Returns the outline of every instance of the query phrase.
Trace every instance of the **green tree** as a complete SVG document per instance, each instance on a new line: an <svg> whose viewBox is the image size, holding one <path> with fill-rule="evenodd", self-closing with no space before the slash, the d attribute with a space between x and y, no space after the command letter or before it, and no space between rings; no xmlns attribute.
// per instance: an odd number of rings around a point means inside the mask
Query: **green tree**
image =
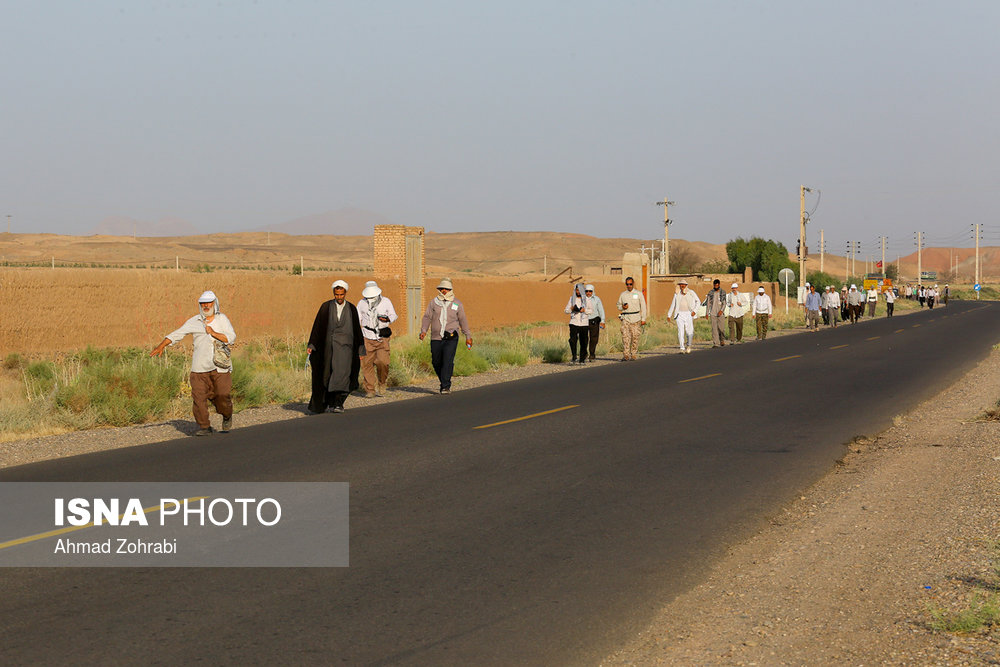
<svg viewBox="0 0 1000 667"><path fill-rule="evenodd" d="M741 273L749 266L752 270L753 280L776 281L780 269L789 268L796 271L796 266L788 257L788 252L784 245L779 242L753 237L749 241L742 238L732 240L726 244L727 257L730 261L730 272Z"/></svg>

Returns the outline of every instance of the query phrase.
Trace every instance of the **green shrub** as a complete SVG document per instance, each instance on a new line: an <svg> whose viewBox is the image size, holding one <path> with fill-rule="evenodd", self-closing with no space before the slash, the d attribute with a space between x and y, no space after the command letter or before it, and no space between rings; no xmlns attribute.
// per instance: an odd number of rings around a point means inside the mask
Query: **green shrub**
<svg viewBox="0 0 1000 667"><path fill-rule="evenodd" d="M558 346L547 346L541 350L541 358L544 363L562 363L567 359L569 350L568 347Z"/></svg>

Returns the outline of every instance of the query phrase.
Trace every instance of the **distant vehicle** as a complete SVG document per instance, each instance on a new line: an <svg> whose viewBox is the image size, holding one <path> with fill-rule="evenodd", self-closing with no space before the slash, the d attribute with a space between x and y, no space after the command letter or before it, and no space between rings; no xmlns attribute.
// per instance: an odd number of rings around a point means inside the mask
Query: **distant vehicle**
<svg viewBox="0 0 1000 667"><path fill-rule="evenodd" d="M923 271L920 275L920 280L937 280L937 271Z"/></svg>

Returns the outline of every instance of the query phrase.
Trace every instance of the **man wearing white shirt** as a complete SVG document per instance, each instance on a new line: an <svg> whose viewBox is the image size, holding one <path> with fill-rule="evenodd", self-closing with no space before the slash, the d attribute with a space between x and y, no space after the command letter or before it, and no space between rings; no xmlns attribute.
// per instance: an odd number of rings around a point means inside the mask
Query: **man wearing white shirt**
<svg viewBox="0 0 1000 667"><path fill-rule="evenodd" d="M884 293L884 296L886 301L887 313L887 317L893 317L894 303L896 296L892 288L887 288Z"/></svg>
<svg viewBox="0 0 1000 667"><path fill-rule="evenodd" d="M772 303L770 299L766 294L763 286L758 288L758 292L753 301L751 311L756 322L757 340L766 340L770 317L773 313Z"/></svg>
<svg viewBox="0 0 1000 667"><path fill-rule="evenodd" d="M697 318L697 311L701 301L696 294L688 289L688 283L686 279L680 279L678 283L679 291L674 296L667 316L673 318L677 325L680 350L683 353L690 353L693 340L693 320Z"/></svg>
<svg viewBox="0 0 1000 667"><path fill-rule="evenodd" d="M193 404L193 415L199 428L194 435L203 436L212 434L208 410L208 401L212 402L217 412L223 418L221 432L228 432L232 426L233 403L231 397L232 384L231 365L227 346L221 354L216 355L216 342L226 345L233 344L236 334L228 318L220 312L218 299L213 291L205 291L198 299L199 313L186 321L181 327L167 335L159 345L151 351L150 356L159 356L167 346L177 343L190 333L193 339L192 365L189 378Z"/></svg>
<svg viewBox="0 0 1000 667"><path fill-rule="evenodd" d="M829 322L828 325L835 328L840 317L840 295L833 287L828 286L828 292L826 296L826 311L828 315Z"/></svg>
<svg viewBox="0 0 1000 667"><path fill-rule="evenodd" d="M362 298L357 307L366 353L360 362L366 399L383 395L383 390L386 386L389 374L391 325L398 317L390 300L385 297L375 281L368 281L362 292Z"/></svg>
<svg viewBox="0 0 1000 667"><path fill-rule="evenodd" d="M729 338L732 343L742 343L744 317L749 306L749 301L748 297L739 293L738 288L738 283L731 284L731 292L726 295L726 306L728 313L728 318Z"/></svg>
<svg viewBox="0 0 1000 667"><path fill-rule="evenodd" d="M878 290L873 287L867 290L866 297L868 308L868 317L872 319L875 315L875 312L878 299Z"/></svg>

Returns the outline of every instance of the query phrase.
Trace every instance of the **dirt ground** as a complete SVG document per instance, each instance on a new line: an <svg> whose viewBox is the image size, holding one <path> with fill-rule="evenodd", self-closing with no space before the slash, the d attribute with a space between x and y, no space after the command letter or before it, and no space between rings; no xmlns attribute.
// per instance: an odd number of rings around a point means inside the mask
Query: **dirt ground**
<svg viewBox="0 0 1000 667"><path fill-rule="evenodd" d="M633 643L603 661L607 665L1000 665L1000 630L983 629L963 635L932 630L932 610L951 615L997 597L1000 584L997 547L1000 524L997 495L1000 472L1000 421L983 421L978 418L1000 398L1000 351L995 350L975 370L931 400L894 420L896 425L885 432L853 443L838 468L814 485L756 536L730 549L701 585L665 605L651 624Z"/></svg>

